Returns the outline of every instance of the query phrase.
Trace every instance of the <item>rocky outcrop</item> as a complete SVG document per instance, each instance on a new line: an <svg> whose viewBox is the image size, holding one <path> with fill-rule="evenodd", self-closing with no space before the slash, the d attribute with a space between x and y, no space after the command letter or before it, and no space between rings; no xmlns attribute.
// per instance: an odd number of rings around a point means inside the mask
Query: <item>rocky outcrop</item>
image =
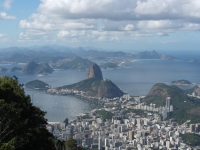
<svg viewBox="0 0 200 150"><path fill-rule="evenodd" d="M112 98L119 97L123 96L124 93L110 80L106 79L103 79L101 70L97 64L92 64L94 65L91 65L88 71L87 75L87 79L71 85L61 86L63 87L58 87L58 89L72 89L80 91L84 91L85 93L84 95L86 96L100 98Z"/></svg>
<svg viewBox="0 0 200 150"><path fill-rule="evenodd" d="M93 64L89 67L88 71L86 79L87 77L87 79L92 78L96 78L103 79L103 78L101 70L97 64Z"/></svg>
<svg viewBox="0 0 200 150"><path fill-rule="evenodd" d="M53 72L53 69L47 64L49 63L42 63L38 64L33 61L30 62L25 66L22 68L22 72L27 73L39 73L48 74Z"/></svg>
<svg viewBox="0 0 200 150"><path fill-rule="evenodd" d="M93 85L91 90L86 91L85 95L87 96L91 96L101 98L112 98L119 97L123 96L124 93L111 81L106 79L100 80L98 79L97 80L92 82ZM99 80L99 83L95 85L93 84L98 80Z"/></svg>
<svg viewBox="0 0 200 150"><path fill-rule="evenodd" d="M200 96L200 86L195 86L194 89L193 93L194 93L198 96Z"/></svg>
<svg viewBox="0 0 200 150"><path fill-rule="evenodd" d="M34 73L34 70L37 68L38 64L33 61L30 62L23 67L22 70L23 73Z"/></svg>
<svg viewBox="0 0 200 150"><path fill-rule="evenodd" d="M123 96L124 93L111 81L106 79L93 78L89 78L89 79L84 80L74 84L60 87L59 89L63 89L67 88L68 89L73 89L86 92L85 93L85 96L89 96L99 98L112 98L119 97Z"/></svg>

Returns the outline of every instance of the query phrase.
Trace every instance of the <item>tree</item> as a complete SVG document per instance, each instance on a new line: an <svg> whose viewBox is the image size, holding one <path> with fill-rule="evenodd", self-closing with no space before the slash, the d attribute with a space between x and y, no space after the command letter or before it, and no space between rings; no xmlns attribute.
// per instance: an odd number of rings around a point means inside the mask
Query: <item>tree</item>
<svg viewBox="0 0 200 150"><path fill-rule="evenodd" d="M72 139L67 140L65 143L66 150L85 150L83 148L77 145L76 140L71 138Z"/></svg>
<svg viewBox="0 0 200 150"><path fill-rule="evenodd" d="M36 107L32 105L31 100L29 95L25 95L24 88L23 90L23 85L18 83L18 79L15 77L0 77L0 150L12 150L16 149L25 150L29 149L30 150L54 150L55 148L53 141L53 135L47 131L44 127L47 123L47 120L44 118L45 112Z"/></svg>

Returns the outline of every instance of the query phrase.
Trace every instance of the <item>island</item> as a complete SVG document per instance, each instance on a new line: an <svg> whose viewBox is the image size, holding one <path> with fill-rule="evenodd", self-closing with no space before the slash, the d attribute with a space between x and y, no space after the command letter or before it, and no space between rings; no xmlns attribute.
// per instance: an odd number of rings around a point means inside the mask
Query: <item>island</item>
<svg viewBox="0 0 200 150"><path fill-rule="evenodd" d="M102 63L101 68L108 69L115 69L119 67L116 63L109 62L104 64L103 65Z"/></svg>
<svg viewBox="0 0 200 150"><path fill-rule="evenodd" d="M41 63L37 64L36 62L32 61L30 62L23 67L22 70L23 73L27 73L34 74L32 73L47 74L51 74L54 70L50 67L48 63Z"/></svg>
<svg viewBox="0 0 200 150"><path fill-rule="evenodd" d="M4 72L8 70L7 68L1 67L0 70L0 72Z"/></svg>
<svg viewBox="0 0 200 150"><path fill-rule="evenodd" d="M16 71L21 71L23 69L19 67L14 67L9 70L13 72Z"/></svg>
<svg viewBox="0 0 200 150"><path fill-rule="evenodd" d="M180 80L172 81L171 84L179 86L191 86L192 84L190 81L182 79L183 80Z"/></svg>
<svg viewBox="0 0 200 150"><path fill-rule="evenodd" d="M31 81L25 84L25 86L32 89L41 90L46 90L50 88L50 87L51 86L46 83L40 80L33 80L35 81Z"/></svg>

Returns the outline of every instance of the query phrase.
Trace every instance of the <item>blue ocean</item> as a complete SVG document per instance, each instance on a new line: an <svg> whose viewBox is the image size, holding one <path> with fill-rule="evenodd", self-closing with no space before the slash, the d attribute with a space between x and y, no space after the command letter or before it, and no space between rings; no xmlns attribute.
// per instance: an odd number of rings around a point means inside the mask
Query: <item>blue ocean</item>
<svg viewBox="0 0 200 150"><path fill-rule="evenodd" d="M178 61L152 60L138 60L131 62L124 62L121 66L129 66L125 68L123 67L116 69L112 70L108 70L102 69L103 77L112 80L120 89L129 94L135 96L147 95L153 85L157 83L164 83L170 85L171 81L183 79L189 80L190 82L200 84L200 63L189 62L190 59L187 56L191 58L196 59L200 58L200 53L192 54L186 54L188 53L180 55L182 60ZM70 96L63 96L49 95L44 92L25 88L25 92L31 96L33 104L43 110L47 112L46 117L49 121L61 122L66 118L72 118L78 114L88 112L94 108L90 106L87 100L78 99L78 98ZM8 71L4 72L0 72L0 76L14 76L18 77L20 83L24 84L30 81L37 79L41 80L55 87L75 83L82 80L86 78L86 72L81 72L70 70L55 70L53 74L43 76L34 74L32 75L19 72L12 72ZM23 67L24 64L0 64L0 67L11 68L15 66L19 67Z"/></svg>

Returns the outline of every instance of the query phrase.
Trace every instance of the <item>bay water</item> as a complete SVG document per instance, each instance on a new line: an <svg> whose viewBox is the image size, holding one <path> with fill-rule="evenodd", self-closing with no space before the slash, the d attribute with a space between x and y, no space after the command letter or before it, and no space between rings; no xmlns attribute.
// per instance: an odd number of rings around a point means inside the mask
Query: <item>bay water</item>
<svg viewBox="0 0 200 150"><path fill-rule="evenodd" d="M116 69L112 70L108 70L102 69L103 77L112 80L120 89L129 94L135 96L147 95L153 85L157 83L164 83L170 85L171 81L183 79L188 80L193 83L200 84L200 63L192 63L188 61L176 61L154 60L135 60L137 61L123 63L122 66L128 66L127 68L123 67ZM49 95L42 91L35 90L29 89L25 87L25 93L30 95L34 105L47 112L45 117L51 122L62 122L66 117L71 119L75 116L81 113L89 112L93 109L87 100L79 99L75 97L71 96L65 96ZM52 86L57 87L59 86L72 84L80 81L86 79L86 71L80 72L72 70L54 70L53 74L47 75L29 74L25 74L20 72L12 72L8 71L4 72L0 72L0 76L14 76L18 77L20 83L24 84L30 81L37 79L45 82ZM25 64L0 64L0 67L4 67L8 69L14 67L23 67Z"/></svg>

